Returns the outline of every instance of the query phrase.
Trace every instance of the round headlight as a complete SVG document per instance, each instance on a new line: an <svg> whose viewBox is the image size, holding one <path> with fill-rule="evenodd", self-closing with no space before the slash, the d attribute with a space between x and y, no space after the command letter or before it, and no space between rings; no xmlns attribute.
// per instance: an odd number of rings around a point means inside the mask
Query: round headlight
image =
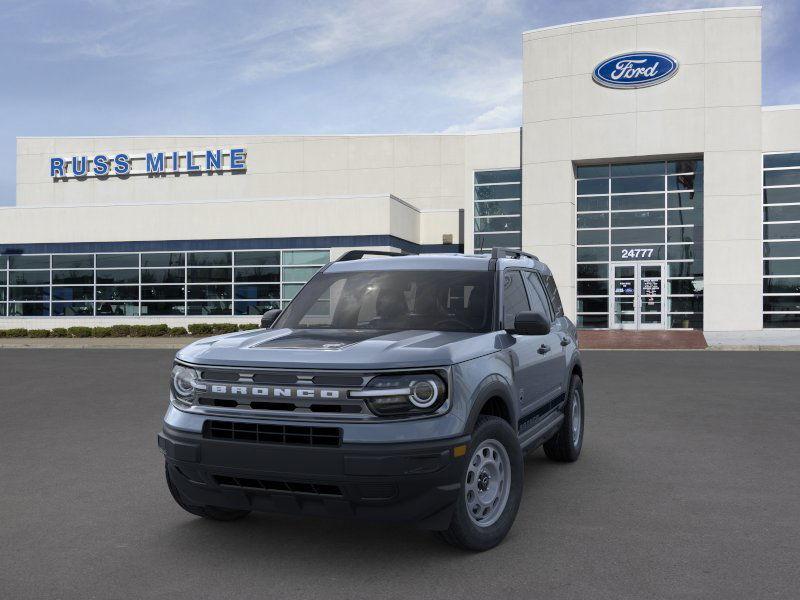
<svg viewBox="0 0 800 600"><path fill-rule="evenodd" d="M175 365L172 372L172 378L173 390L177 396L184 398L190 398L194 392L194 383L198 377L197 372L193 369L179 365Z"/></svg>
<svg viewBox="0 0 800 600"><path fill-rule="evenodd" d="M412 381L410 388L410 393L409 398L412 404L419 408L426 408L431 406L437 402L439 394L437 386L435 382L430 380Z"/></svg>

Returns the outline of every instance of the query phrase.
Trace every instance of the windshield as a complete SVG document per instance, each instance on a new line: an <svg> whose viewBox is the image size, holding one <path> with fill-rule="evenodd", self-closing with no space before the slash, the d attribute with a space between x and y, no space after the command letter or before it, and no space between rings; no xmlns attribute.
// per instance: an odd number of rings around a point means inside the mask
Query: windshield
<svg viewBox="0 0 800 600"><path fill-rule="evenodd" d="M368 271L364 272L318 274L307 284L275 323L274 328L317 328L383 330L389 331L414 330L486 332L491 330L493 309L493 273L486 271Z"/></svg>

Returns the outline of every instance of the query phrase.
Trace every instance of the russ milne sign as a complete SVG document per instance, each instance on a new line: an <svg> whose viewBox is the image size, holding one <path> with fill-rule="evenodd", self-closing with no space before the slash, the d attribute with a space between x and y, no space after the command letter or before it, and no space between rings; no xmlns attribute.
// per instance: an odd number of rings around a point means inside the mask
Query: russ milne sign
<svg viewBox="0 0 800 600"><path fill-rule="evenodd" d="M593 73L593 78L596 83L609 88L639 88L655 85L663 82L675 75L678 69L678 61L668 55L654 52L635 52L618 55L608 59L596 66Z"/></svg>
<svg viewBox="0 0 800 600"><path fill-rule="evenodd" d="M114 177L134 175L148 175L213 172L233 172L246 170L246 150L242 148L233 148L229 150L214 149L197 152L193 151L149 152L142 155L130 155L126 153L118 153L113 155L99 154L91 156L51 157L50 162L50 176L55 179Z"/></svg>

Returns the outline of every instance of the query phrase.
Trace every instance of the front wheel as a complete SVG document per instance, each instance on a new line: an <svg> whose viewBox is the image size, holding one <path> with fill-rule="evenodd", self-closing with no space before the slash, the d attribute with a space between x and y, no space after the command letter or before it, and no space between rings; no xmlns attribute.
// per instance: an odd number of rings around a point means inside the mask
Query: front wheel
<svg viewBox="0 0 800 600"><path fill-rule="evenodd" d="M573 375L571 381L564 410L564 419L560 427L554 436L544 444L544 451L547 457L558 462L575 462L581 453L584 430L584 396L581 378L577 375Z"/></svg>
<svg viewBox="0 0 800 600"><path fill-rule="evenodd" d="M467 456L462 482L462 487L449 528L438 535L448 543L467 550L484 551L496 546L504 539L514 522L521 500L523 485L523 458L516 434L507 422L497 417L483 416L478 419Z"/></svg>

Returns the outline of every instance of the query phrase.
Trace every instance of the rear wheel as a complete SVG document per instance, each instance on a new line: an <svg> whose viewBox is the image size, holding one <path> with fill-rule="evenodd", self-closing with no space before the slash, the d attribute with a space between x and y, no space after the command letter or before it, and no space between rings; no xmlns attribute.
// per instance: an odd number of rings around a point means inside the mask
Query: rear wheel
<svg viewBox="0 0 800 600"><path fill-rule="evenodd" d="M564 410L564 419L557 433L543 445L547 457L553 460L561 462L573 462L577 460L581 452L584 430L584 397L581 377L573 374Z"/></svg>
<svg viewBox="0 0 800 600"><path fill-rule="evenodd" d="M186 511L194 515L209 519L221 521L231 521L241 519L249 514L250 510L237 510L211 506L204 506L192 505L184 500L171 478L168 466L165 463L165 473L167 484L173 498L178 505Z"/></svg>
<svg viewBox="0 0 800 600"><path fill-rule="evenodd" d="M462 490L457 502L449 529L439 533L440 537L454 546L473 551L487 550L497 545L504 539L514 522L521 499L523 483L522 475L523 467L522 453L515 433L505 421L497 417L481 416L477 422L468 451L462 482Z"/></svg>

